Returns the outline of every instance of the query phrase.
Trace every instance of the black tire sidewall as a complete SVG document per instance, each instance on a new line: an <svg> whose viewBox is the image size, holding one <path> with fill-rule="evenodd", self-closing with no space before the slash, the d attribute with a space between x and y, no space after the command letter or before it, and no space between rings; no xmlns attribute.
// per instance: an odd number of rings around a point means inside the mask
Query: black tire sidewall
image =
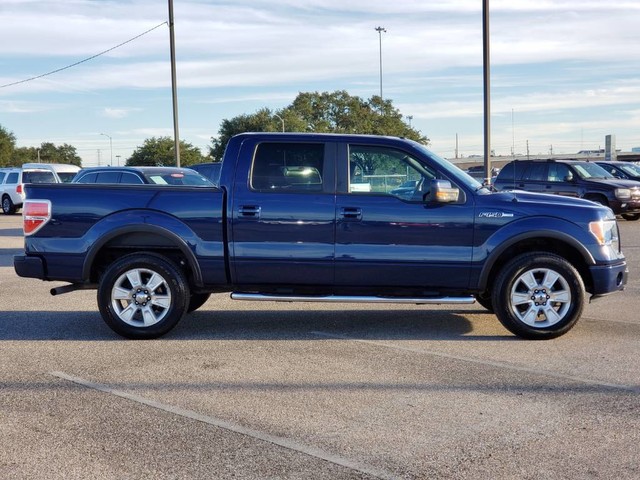
<svg viewBox="0 0 640 480"><path fill-rule="evenodd" d="M173 329L186 312L190 296L188 283L185 276L176 265L164 256L146 253L144 254L132 254L121 258L110 265L101 277L97 293L99 310L105 323L115 332L127 338L136 339L148 339L160 337ZM170 289L172 301L166 316L160 322L148 327L136 327L128 324L119 318L111 304L111 293L117 279L126 272L138 268L151 270L162 276Z"/></svg>
<svg viewBox="0 0 640 480"><path fill-rule="evenodd" d="M506 264L498 275L492 297L492 304L496 315L505 328L516 335L526 339L550 339L562 335L571 329L581 316L585 303L586 294L584 284L578 271L566 260L559 256L544 252L534 252L518 256ZM520 321L511 310L511 290L516 279L520 277L525 271L538 268L545 268L554 271L563 277L570 287L572 301L569 309L562 320L552 326L544 328L535 328Z"/></svg>

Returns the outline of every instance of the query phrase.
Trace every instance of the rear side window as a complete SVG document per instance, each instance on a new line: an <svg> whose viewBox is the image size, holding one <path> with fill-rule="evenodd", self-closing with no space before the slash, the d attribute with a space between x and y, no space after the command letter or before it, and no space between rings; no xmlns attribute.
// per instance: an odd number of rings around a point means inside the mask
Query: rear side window
<svg viewBox="0 0 640 480"><path fill-rule="evenodd" d="M13 172L9 174L7 179L6 182L8 184L16 184L18 181L18 174L17 172Z"/></svg>
<svg viewBox="0 0 640 480"><path fill-rule="evenodd" d="M497 177L497 181L504 182L509 182L518 181L522 179L523 173L526 169L528 164L527 162L519 161L515 161L508 164L501 169Z"/></svg>
<svg viewBox="0 0 640 480"><path fill-rule="evenodd" d="M281 192L318 192L323 191L324 144L292 143L263 143L257 146L252 168L250 182L254 190Z"/></svg>

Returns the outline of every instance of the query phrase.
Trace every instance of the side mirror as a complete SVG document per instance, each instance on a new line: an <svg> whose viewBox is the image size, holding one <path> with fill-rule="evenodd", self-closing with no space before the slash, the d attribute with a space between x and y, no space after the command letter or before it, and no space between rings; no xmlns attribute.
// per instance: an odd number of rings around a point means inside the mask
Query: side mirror
<svg viewBox="0 0 640 480"><path fill-rule="evenodd" d="M451 186L451 182L447 180L437 179L432 179L430 185L430 194L426 195L426 200L432 203L441 204L457 202L458 201L460 192L458 188Z"/></svg>
<svg viewBox="0 0 640 480"><path fill-rule="evenodd" d="M572 174L570 174L564 177L564 181L569 182L573 182L574 178Z"/></svg>

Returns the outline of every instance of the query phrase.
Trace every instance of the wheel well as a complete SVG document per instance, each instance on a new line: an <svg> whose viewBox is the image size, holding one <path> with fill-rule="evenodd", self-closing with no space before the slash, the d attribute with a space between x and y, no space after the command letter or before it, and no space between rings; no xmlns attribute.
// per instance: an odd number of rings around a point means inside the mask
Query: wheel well
<svg viewBox="0 0 640 480"><path fill-rule="evenodd" d="M167 237L156 233L146 232L131 232L120 235L109 240L93 255L89 275L90 283L98 283L104 271L111 263L125 255L133 253L154 253L168 259L184 272L191 286L197 283L197 277L187 256L178 243Z"/></svg>
<svg viewBox="0 0 640 480"><path fill-rule="evenodd" d="M537 238L523 240L512 245L502 252L492 266L486 277L487 281L485 283L486 291L490 290L490 279L495 278L505 264L515 257L521 254L536 251L552 253L564 258L576 268L583 280L587 291L591 291L593 284L587 263L579 251L566 242L553 238Z"/></svg>
<svg viewBox="0 0 640 480"><path fill-rule="evenodd" d="M596 203L600 203L601 205L608 206L609 204L608 198L604 194L600 194L592 193L593 194L588 194L584 196L584 199L596 202Z"/></svg>

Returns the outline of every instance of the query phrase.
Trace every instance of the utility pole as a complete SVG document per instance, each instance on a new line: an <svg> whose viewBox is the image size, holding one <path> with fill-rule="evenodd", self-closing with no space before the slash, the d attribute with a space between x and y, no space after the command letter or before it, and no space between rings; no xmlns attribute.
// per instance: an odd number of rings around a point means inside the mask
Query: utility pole
<svg viewBox="0 0 640 480"><path fill-rule="evenodd" d="M171 75L172 85L173 114L174 132L174 143L176 166L180 168L180 145L179 140L178 117L177 91L176 80L175 44L174 31L173 0L168 0L169 18L170 42Z"/></svg>
<svg viewBox="0 0 640 480"><path fill-rule="evenodd" d="M485 183L488 184L491 182L491 132L490 117L491 113L490 104L490 40L489 17L489 0L483 0L483 57L484 101L484 159Z"/></svg>
<svg viewBox="0 0 640 480"><path fill-rule="evenodd" d="M380 95L381 101L382 103L383 95L383 90L382 86L383 82L382 83L383 78L382 57L382 48L381 37L383 32L387 32L388 31L384 28L380 26L379 26L374 29L378 32L379 36L379 65L380 87Z"/></svg>

